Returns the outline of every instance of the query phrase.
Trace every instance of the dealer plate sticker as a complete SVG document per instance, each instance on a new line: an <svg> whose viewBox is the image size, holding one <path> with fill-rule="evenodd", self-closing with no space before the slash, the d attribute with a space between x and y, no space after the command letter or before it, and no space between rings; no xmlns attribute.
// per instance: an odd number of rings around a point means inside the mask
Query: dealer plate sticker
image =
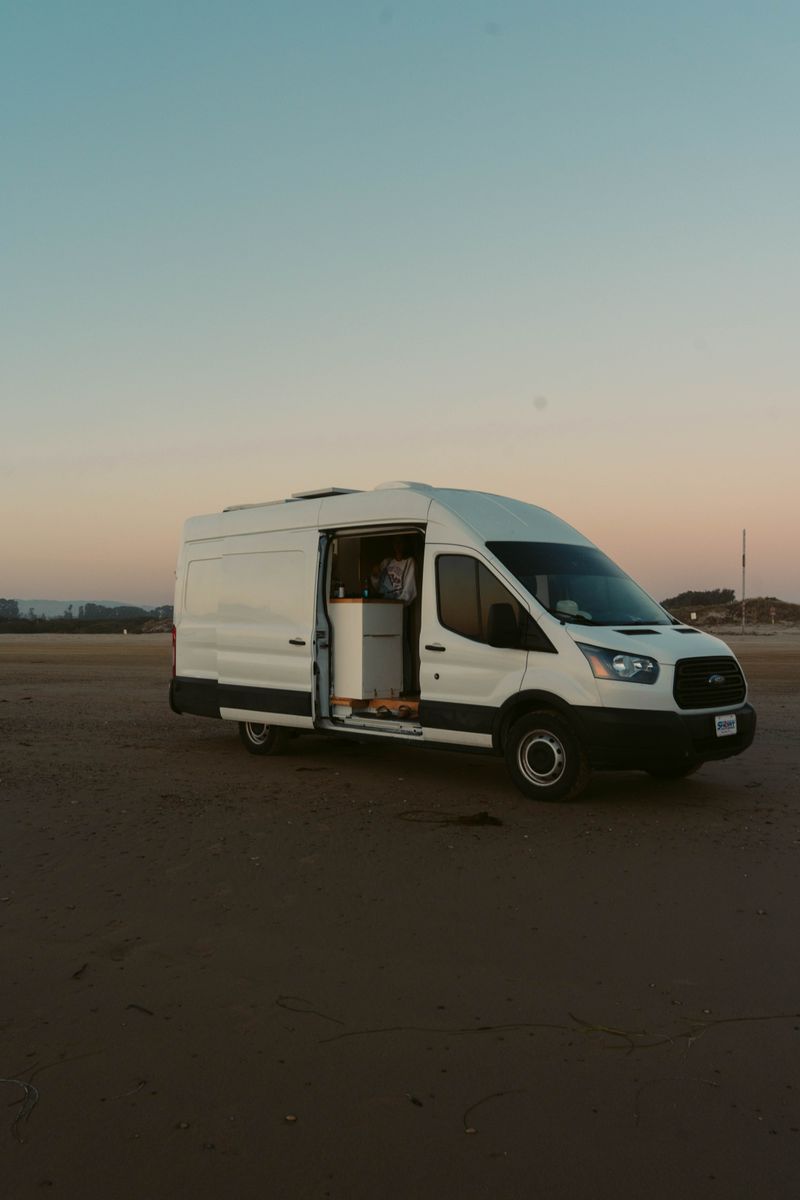
<svg viewBox="0 0 800 1200"><path fill-rule="evenodd" d="M737 719L736 714L727 714L725 715L718 715L714 717L716 736L721 737L733 735L737 734Z"/></svg>

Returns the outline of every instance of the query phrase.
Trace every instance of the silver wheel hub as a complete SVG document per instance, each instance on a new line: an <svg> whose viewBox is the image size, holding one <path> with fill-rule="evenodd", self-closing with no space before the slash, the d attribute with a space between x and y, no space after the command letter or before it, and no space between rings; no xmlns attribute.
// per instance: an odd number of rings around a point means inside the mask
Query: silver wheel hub
<svg viewBox="0 0 800 1200"><path fill-rule="evenodd" d="M528 782L543 788L551 786L560 780L566 768L566 754L563 744L555 734L548 730L534 730L525 734L517 747L517 764L521 774Z"/></svg>
<svg viewBox="0 0 800 1200"><path fill-rule="evenodd" d="M267 739L270 730L270 726L266 724L255 724L247 723L246 726L248 738L253 744L262 745Z"/></svg>

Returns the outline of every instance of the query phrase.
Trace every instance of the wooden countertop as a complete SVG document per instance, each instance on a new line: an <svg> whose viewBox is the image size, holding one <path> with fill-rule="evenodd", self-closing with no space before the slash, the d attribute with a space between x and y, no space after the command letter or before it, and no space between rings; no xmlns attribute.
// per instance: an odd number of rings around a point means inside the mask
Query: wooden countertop
<svg viewBox="0 0 800 1200"><path fill-rule="evenodd" d="M402 605L402 601L388 598L368 597L346 598L348 597L331 597L328 601L329 604L377 604Z"/></svg>

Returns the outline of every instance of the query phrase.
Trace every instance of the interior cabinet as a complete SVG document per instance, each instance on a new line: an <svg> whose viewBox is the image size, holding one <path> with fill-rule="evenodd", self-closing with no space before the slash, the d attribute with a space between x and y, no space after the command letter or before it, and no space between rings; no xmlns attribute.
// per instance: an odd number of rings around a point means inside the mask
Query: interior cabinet
<svg viewBox="0 0 800 1200"><path fill-rule="evenodd" d="M333 630L333 692L335 696L357 699L387 698L401 695L403 683L403 604L397 601L377 599L332 599L328 601Z"/></svg>

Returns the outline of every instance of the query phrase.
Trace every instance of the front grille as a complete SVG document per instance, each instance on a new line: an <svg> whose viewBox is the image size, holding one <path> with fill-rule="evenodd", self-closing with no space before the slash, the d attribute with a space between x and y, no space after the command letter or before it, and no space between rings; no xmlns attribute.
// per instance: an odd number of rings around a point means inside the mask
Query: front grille
<svg viewBox="0 0 800 1200"><path fill-rule="evenodd" d="M676 663L673 694L680 709L714 708L719 710L737 705L745 700L746 684L738 663L731 657L715 657L711 658L693 658L680 660ZM716 675L723 676L724 683L709 683L710 678Z"/></svg>

